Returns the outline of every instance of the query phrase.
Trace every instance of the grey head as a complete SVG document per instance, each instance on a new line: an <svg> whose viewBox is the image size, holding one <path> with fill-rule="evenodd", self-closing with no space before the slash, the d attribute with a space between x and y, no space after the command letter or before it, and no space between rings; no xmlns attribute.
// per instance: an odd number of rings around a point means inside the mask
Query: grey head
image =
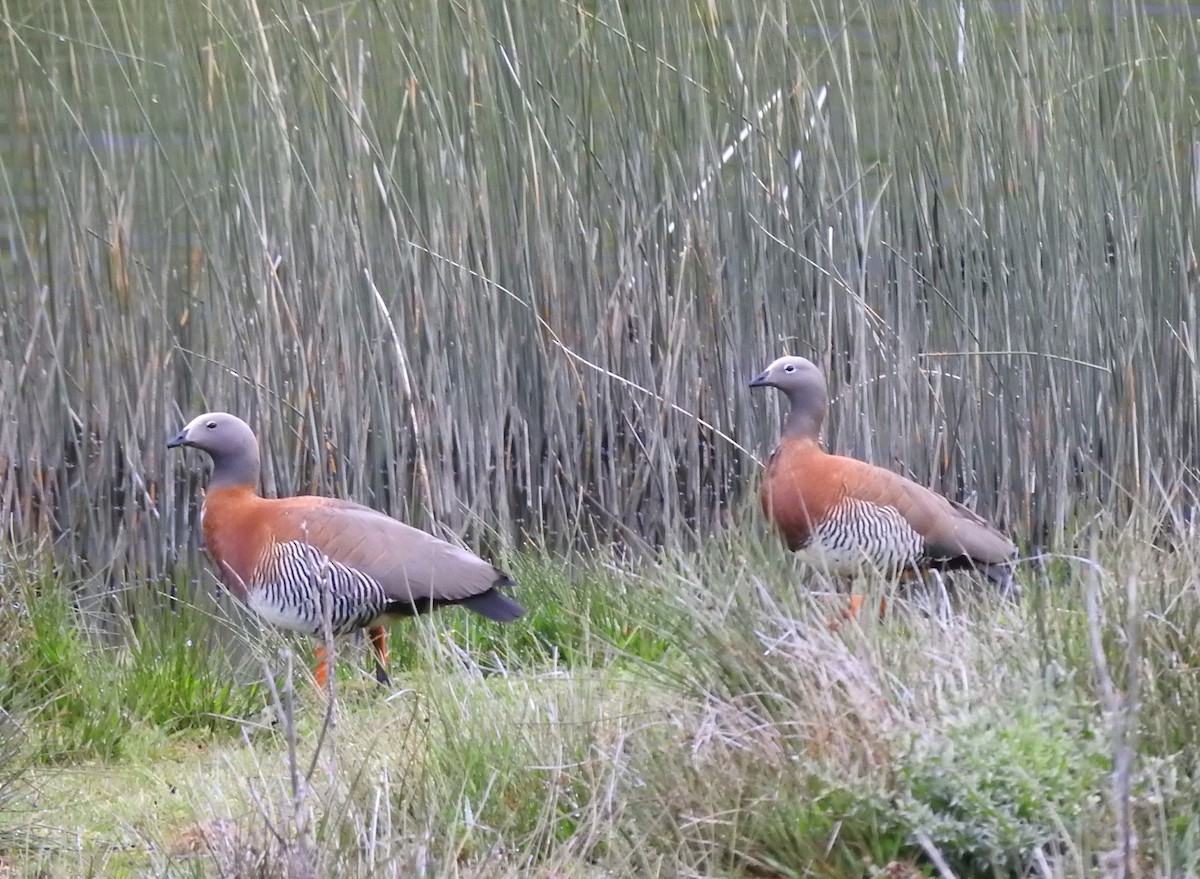
<svg viewBox="0 0 1200 879"><path fill-rule="evenodd" d="M238 417L224 412L210 412L196 417L173 439L167 444L167 448L190 447L206 452L213 461L213 472L209 488L243 486L256 487L260 471L258 443L250 427Z"/></svg>
<svg viewBox="0 0 1200 879"><path fill-rule="evenodd" d="M774 387L783 392L789 401L790 409L782 431L784 437L807 438L817 440L828 410L828 394L826 380L818 367L808 359L797 356L782 356L775 361L749 383L751 388Z"/></svg>

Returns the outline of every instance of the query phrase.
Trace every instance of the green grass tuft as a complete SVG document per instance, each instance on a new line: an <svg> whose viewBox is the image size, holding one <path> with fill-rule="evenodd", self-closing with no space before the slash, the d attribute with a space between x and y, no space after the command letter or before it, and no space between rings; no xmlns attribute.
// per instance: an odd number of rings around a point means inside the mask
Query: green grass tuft
<svg viewBox="0 0 1200 879"><path fill-rule="evenodd" d="M39 557L18 557L9 570L25 565L37 566L5 579L6 596L0 624L5 636L0 647L0 690L7 710L36 730L29 743L37 760L57 762L84 759L117 760L138 749L145 740L174 735L238 734L240 719L262 709L264 702L258 686L233 673L210 618L183 604L173 612L164 607L153 616L138 618L121 644L107 645L88 623L86 614L70 604L71 588L65 574Z"/></svg>
<svg viewBox="0 0 1200 879"><path fill-rule="evenodd" d="M1033 854L1077 843L1087 823L1105 815L1096 793L1103 789L1109 767L1104 744L1082 728L1078 714L1048 701L1037 704L987 705L949 723L935 733L914 733L911 742L896 751L897 775L889 818L919 852L918 833L961 875L984 876L1023 875L1035 866Z"/></svg>
<svg viewBox="0 0 1200 879"><path fill-rule="evenodd" d="M497 624L463 610L440 611L428 620L428 628L436 633L444 648L432 650L414 630L423 626L407 619L392 625L390 663L393 669L415 668L425 663L444 661L446 647L485 670L518 672L552 665L567 668L598 667L613 662L665 662L677 650L673 633L685 619L680 604L658 587L599 558L573 557L566 561L531 553L515 557L508 566L518 585L512 594L528 611L516 624Z"/></svg>

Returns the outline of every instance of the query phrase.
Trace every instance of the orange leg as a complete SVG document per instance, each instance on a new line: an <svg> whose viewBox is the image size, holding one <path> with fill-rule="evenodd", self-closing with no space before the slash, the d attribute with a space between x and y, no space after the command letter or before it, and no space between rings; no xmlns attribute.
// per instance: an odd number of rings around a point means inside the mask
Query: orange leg
<svg viewBox="0 0 1200 879"><path fill-rule="evenodd" d="M840 626L842 620L852 620L857 618L858 613L864 602L864 597L860 595L854 595L852 594L849 599L849 604L846 610L840 615L840 619L836 618L828 620L826 624L828 629L835 630ZM881 598L879 612L880 619L882 620L885 614L887 606L887 602L886 598Z"/></svg>
<svg viewBox="0 0 1200 879"><path fill-rule="evenodd" d="M851 619L856 618L859 610L864 602L863 596L859 595L851 595L849 599L849 605L844 614L844 618Z"/></svg>
<svg viewBox="0 0 1200 879"><path fill-rule="evenodd" d="M328 670L328 658L326 649L324 645L319 645L314 648L314 654L317 660L314 670L314 679L318 688L323 689L326 683Z"/></svg>
<svg viewBox="0 0 1200 879"><path fill-rule="evenodd" d="M370 627L369 634L376 665L375 674L377 681L385 686L391 682L386 670L388 661L387 650L387 629L382 626Z"/></svg>
<svg viewBox="0 0 1200 879"><path fill-rule="evenodd" d="M384 626L377 626L369 629L369 635L373 656L375 660L375 676L378 682L385 685L390 684L390 679L386 671L387 663L387 632ZM318 688L323 689L326 683L329 671L329 663L327 651L324 645L318 645L313 649L317 661L314 670L314 679Z"/></svg>
<svg viewBox="0 0 1200 879"><path fill-rule="evenodd" d="M855 619L859 610L862 605L864 600L862 596L852 594L849 599L849 603L847 608L839 614L826 620L826 628L832 631L838 630L844 621Z"/></svg>

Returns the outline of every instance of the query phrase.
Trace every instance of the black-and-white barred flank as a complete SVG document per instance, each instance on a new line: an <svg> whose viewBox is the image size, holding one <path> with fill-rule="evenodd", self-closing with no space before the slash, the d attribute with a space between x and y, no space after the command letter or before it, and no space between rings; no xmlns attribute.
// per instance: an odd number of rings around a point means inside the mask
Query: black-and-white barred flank
<svg viewBox="0 0 1200 879"><path fill-rule="evenodd" d="M897 509L852 498L843 498L817 526L802 551L813 563L825 566L831 573L842 574L868 565L884 571L893 572L918 563L924 555L924 540Z"/></svg>
<svg viewBox="0 0 1200 879"><path fill-rule="evenodd" d="M324 601L329 600L332 634L341 635L367 626L383 612L390 600L378 582L362 573L330 559L310 545L299 541L290 541L273 545L260 562L254 573L247 598L251 608L269 622L281 627L314 635L322 634L325 619Z"/></svg>

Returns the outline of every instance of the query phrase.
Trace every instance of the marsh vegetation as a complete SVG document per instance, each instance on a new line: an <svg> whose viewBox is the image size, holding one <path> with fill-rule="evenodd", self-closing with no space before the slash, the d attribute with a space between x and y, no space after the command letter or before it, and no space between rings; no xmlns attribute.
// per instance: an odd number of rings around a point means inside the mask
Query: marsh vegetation
<svg viewBox="0 0 1200 879"><path fill-rule="evenodd" d="M678 4L217 2L206 4L0 4L6 71L0 105L0 639L0 858L17 875L178 876L694 875L1189 876L1197 871L1198 553L1193 521L1200 417L1195 344L1200 24L1190 8L1171 4L1119 14L1097 6L858 3ZM195 506L204 475L164 444L191 415L214 408L242 414L264 441L265 494L328 493L354 498L479 549L514 571L530 618L505 630L452 614L397 630L397 688L379 693L350 660L329 708L305 681L303 645L259 629L218 590L197 548ZM758 467L778 431L777 405L746 393L746 380L781 352L809 355L829 374L834 395L827 443L968 500L1021 544L1019 603L959 577L950 592L901 597L886 618L826 631L829 587L778 548L753 506Z"/></svg>

